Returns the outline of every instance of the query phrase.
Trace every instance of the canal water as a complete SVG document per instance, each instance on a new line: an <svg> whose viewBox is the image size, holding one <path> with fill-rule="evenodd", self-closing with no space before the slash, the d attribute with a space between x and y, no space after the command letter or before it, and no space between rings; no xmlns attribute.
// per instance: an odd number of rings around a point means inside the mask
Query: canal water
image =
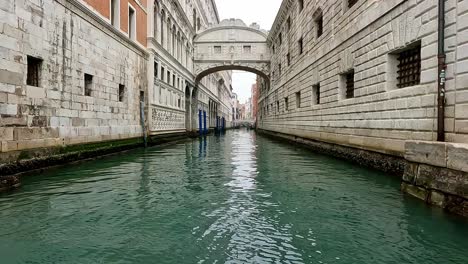
<svg viewBox="0 0 468 264"><path fill-rule="evenodd" d="M279 263L457 263L468 264L468 221L446 214L419 201L401 194L399 190L399 179L287 144L273 141L246 130L236 130L221 136L211 136L170 146L143 149L52 170L44 174L26 178L21 189L11 193L0 195L0 263Z"/></svg>

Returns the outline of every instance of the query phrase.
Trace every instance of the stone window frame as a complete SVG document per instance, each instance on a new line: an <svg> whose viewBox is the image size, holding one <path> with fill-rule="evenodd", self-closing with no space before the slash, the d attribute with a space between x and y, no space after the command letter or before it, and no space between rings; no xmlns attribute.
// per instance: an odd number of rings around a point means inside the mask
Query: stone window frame
<svg viewBox="0 0 468 264"><path fill-rule="evenodd" d="M418 48L421 53L422 48L421 41L422 40L418 40L405 46L389 52L387 55L387 60L386 85L386 90L389 91L417 86L420 85L422 69L421 68L421 63L422 59L420 54L419 56L419 81L413 85L403 87L399 87L399 80L398 82L399 74L399 63L398 59L401 54L406 51Z"/></svg>
<svg viewBox="0 0 468 264"><path fill-rule="evenodd" d="M252 46L250 45L243 45L243 53L250 54L252 53Z"/></svg>
<svg viewBox="0 0 468 264"><path fill-rule="evenodd" d="M222 46L218 45L214 45L216 46L213 46L213 50L214 54L221 54L222 52Z"/></svg>
<svg viewBox="0 0 468 264"><path fill-rule="evenodd" d="M288 112L289 110L289 99L287 95L284 99L285 108L285 112Z"/></svg>
<svg viewBox="0 0 468 264"><path fill-rule="evenodd" d="M110 9L109 17L109 21L112 26L116 28L120 29L120 7L121 5L120 0L110 0L109 3L109 11Z"/></svg>
<svg viewBox="0 0 468 264"><path fill-rule="evenodd" d="M344 72L339 75L339 90L338 99L340 100L344 100L351 99L355 97L355 69L353 68ZM350 82L350 77L354 78L352 82Z"/></svg>
<svg viewBox="0 0 468 264"><path fill-rule="evenodd" d="M137 11L129 2L128 5L128 37L132 40L136 40L137 38ZM131 16L132 12L134 14Z"/></svg>
<svg viewBox="0 0 468 264"><path fill-rule="evenodd" d="M26 84L29 86L40 87L41 85L42 69L43 59L41 58L36 57L27 55L27 67L26 80Z"/></svg>
<svg viewBox="0 0 468 264"><path fill-rule="evenodd" d="M313 17L313 19L315 27L315 33L316 39L318 39L324 35L324 25L323 12L321 8L318 8L314 13L312 17Z"/></svg>

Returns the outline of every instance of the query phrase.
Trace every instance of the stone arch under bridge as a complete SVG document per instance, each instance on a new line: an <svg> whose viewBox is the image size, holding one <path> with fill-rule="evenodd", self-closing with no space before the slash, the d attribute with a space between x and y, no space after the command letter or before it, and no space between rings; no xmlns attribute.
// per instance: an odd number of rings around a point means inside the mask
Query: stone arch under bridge
<svg viewBox="0 0 468 264"><path fill-rule="evenodd" d="M270 55L267 43L267 32L260 30L259 25L253 24L249 27L242 20L231 19L224 20L219 24L211 27L201 32L195 37L194 42L195 53L194 56L194 69L197 83L204 77L214 72L226 70L242 70L254 73L261 76L269 83L270 79Z"/></svg>

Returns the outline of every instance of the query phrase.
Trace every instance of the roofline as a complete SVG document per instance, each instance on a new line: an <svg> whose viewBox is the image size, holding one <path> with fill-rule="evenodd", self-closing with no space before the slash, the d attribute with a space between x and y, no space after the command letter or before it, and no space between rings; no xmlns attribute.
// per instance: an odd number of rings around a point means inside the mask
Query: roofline
<svg viewBox="0 0 468 264"><path fill-rule="evenodd" d="M281 5L279 9L273 24L269 32L267 40L270 41L276 34L276 29L282 21L283 17L283 15L282 13L286 12L285 10L287 6L287 5L290 0L283 0Z"/></svg>

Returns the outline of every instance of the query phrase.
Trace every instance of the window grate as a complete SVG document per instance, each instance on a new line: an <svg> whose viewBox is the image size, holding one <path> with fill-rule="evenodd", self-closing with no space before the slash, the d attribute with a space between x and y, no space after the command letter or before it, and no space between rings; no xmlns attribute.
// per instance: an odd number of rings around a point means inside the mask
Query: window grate
<svg viewBox="0 0 468 264"><path fill-rule="evenodd" d="M398 76L397 78L398 82L398 88L402 88L416 85L420 84L421 64L421 47L420 45L402 52L398 56L398 72L397 70Z"/></svg>
<svg viewBox="0 0 468 264"><path fill-rule="evenodd" d="M354 70L353 70L349 72L348 72L345 77L346 79L346 97L347 99L355 97L354 96Z"/></svg>
<svg viewBox="0 0 468 264"><path fill-rule="evenodd" d="M358 1L359 0L348 0L348 7L350 8L355 5Z"/></svg>

